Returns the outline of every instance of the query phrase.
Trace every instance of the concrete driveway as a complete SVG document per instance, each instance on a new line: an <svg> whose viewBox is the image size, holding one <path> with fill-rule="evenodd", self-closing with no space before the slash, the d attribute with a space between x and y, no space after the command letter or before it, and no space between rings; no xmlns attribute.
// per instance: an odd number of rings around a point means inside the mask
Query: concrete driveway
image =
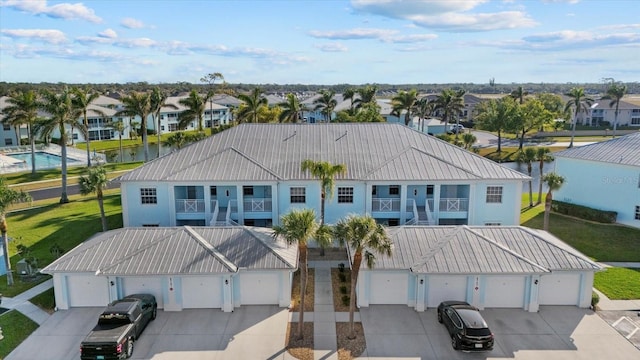
<svg viewBox="0 0 640 360"><path fill-rule="evenodd" d="M156 320L151 322L135 345L133 359L182 359L186 360L203 359L287 359L284 348L287 322L289 315L287 310L274 306L248 306L236 309L233 313L224 313L219 310L203 309L192 309L179 312L167 312L159 311ZM95 324L98 315L103 308L76 308L71 310L58 311L7 357L7 360L28 360L41 359L64 360L79 359L79 347L82 340Z"/></svg>
<svg viewBox="0 0 640 360"><path fill-rule="evenodd" d="M419 314L406 306L379 305L360 309L367 345L367 349L362 359L436 359L440 360L459 359L540 359L549 360L572 359L612 359L623 360L640 359L640 351L592 311L569 306L543 306L539 313L529 313L519 309L488 309L481 312L494 333L496 340L493 352L469 353L452 350L448 333L444 326L438 323L435 308Z"/></svg>

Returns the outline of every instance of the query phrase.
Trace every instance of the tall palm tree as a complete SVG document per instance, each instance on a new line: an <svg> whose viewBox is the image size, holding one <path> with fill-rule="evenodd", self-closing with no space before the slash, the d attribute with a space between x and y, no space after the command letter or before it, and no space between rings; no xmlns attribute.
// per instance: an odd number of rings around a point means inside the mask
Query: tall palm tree
<svg viewBox="0 0 640 360"><path fill-rule="evenodd" d="M279 104L282 109L278 119L280 123L286 122L295 123L302 119L302 112L308 110L298 99L293 93L289 93L286 97L286 101Z"/></svg>
<svg viewBox="0 0 640 360"><path fill-rule="evenodd" d="M157 157L160 157L161 153L161 111L163 107L167 107L173 109L178 109L178 107L171 103L167 103L167 99L168 97L159 87L155 87L151 93L151 112L154 119L154 123L156 124L157 139L158 149L157 153Z"/></svg>
<svg viewBox="0 0 640 360"><path fill-rule="evenodd" d="M308 242L313 239L322 244L329 242L331 237L331 229L316 222L316 215L314 211L310 209L295 209L281 217L279 225L273 227L273 236L276 238L281 236L290 244L297 244L299 254L300 284L300 299L298 329L298 339L302 339L304 335L303 333L304 311L307 277L308 272L307 263Z"/></svg>
<svg viewBox="0 0 640 360"><path fill-rule="evenodd" d="M34 125L37 120L39 106L40 106L37 95L34 91L30 90L25 92L17 92L10 95L6 100L9 105L2 110L3 116L2 123L13 124L18 130L21 125L26 124L29 140L31 156L32 174L36 174L35 149L35 142ZM16 131L16 138L19 145L20 143L20 136L19 131Z"/></svg>
<svg viewBox="0 0 640 360"><path fill-rule="evenodd" d="M525 90L524 90L522 86L518 86L518 88L510 93L510 95L514 100L518 100L519 104L523 104L524 103L524 99L529 93Z"/></svg>
<svg viewBox="0 0 640 360"><path fill-rule="evenodd" d="M313 103L315 106L314 110L320 110L323 115L324 113L325 119L327 123L331 122L331 119L333 111L337 105L337 101L334 97L335 93L329 90L323 90L319 92L320 97L316 99Z"/></svg>
<svg viewBox="0 0 640 360"><path fill-rule="evenodd" d="M118 120L120 121L113 122L108 125L113 129L118 132L119 141L119 145L120 161L122 164L123 160L123 149L122 136L127 127L124 122L123 120Z"/></svg>
<svg viewBox="0 0 640 360"><path fill-rule="evenodd" d="M518 152L516 156L516 162L520 164L527 164L527 172L529 177L533 176L532 175L532 166L533 162L537 160L537 153L535 149L528 147ZM528 184L529 182L529 207L533 207L533 196L532 183L532 179L529 179Z"/></svg>
<svg viewBox="0 0 640 360"><path fill-rule="evenodd" d="M606 95L601 98L611 100L609 104L610 108L615 105L614 119L613 128L613 132L612 137L615 138L616 134L618 120L619 108L619 103L622 98L627 92L627 86L623 84L616 83L612 81L607 89Z"/></svg>
<svg viewBox="0 0 640 360"><path fill-rule="evenodd" d="M151 94L148 92L132 92L131 94L122 98L121 101L124 105L124 109L116 113L116 116L127 116L134 117L138 116L142 119L140 123L141 129L141 133L144 151L144 156L145 162L149 162L149 149L147 135L147 121L149 116L152 112L151 103ZM130 127L133 131L133 126Z"/></svg>
<svg viewBox="0 0 640 360"><path fill-rule="evenodd" d="M0 231L2 235L3 247L3 255L5 263L5 267L7 272L7 285L12 287L14 283L13 279L13 275L11 271L11 266L8 249L8 235L7 237L8 227L6 217L6 213L9 206L16 203L24 201L30 201L31 199L30 195L20 190L13 190L6 185L3 177L0 177Z"/></svg>
<svg viewBox="0 0 640 360"><path fill-rule="evenodd" d="M72 91L65 87L59 95L46 89L43 93L43 102L41 105L42 109L48 113L50 117L43 120L37 124L37 132L46 138L50 138L54 131L58 130L60 134L61 158L61 173L62 191L60 203L68 203L67 186L67 143L69 139L69 135L67 131L67 126L77 125L81 112L74 104Z"/></svg>
<svg viewBox="0 0 640 360"><path fill-rule="evenodd" d="M552 192L557 190L561 188L565 181L565 178L553 172L543 175L543 180L546 184L548 188L548 191L545 198L545 208L543 225L543 229L548 232L549 226L549 216L553 199Z"/></svg>
<svg viewBox="0 0 640 360"><path fill-rule="evenodd" d="M569 148L573 148L574 141L575 131L579 113L584 111L586 113L591 105L592 105L594 100L590 97L586 95L583 88L573 88L565 95L572 99L568 100L565 106L565 112L574 107L574 116L572 124L571 137Z"/></svg>
<svg viewBox="0 0 640 360"><path fill-rule="evenodd" d="M354 98L356 94L356 90L353 88L347 88L343 93L342 95L344 100L350 100L349 116L350 115L354 115Z"/></svg>
<svg viewBox="0 0 640 360"><path fill-rule="evenodd" d="M409 91L400 90L398 94L392 98L392 115L400 117L402 112L402 111L406 111L404 119L405 126L408 126L411 121L413 113L417 100L418 95L417 90L413 89Z"/></svg>
<svg viewBox="0 0 640 360"><path fill-rule="evenodd" d="M354 326L354 314L356 303L356 288L363 257L368 268L373 268L375 261L375 254L382 254L390 257L392 250L392 244L383 226L379 224L369 215L360 216L356 215L351 215L346 218L339 221L336 225L334 231L335 238L339 240L340 244L348 246L352 252L351 280L350 295L349 320L350 325L348 338L353 340L356 336Z"/></svg>
<svg viewBox="0 0 640 360"><path fill-rule="evenodd" d="M458 114L464 109L464 98L465 90L460 90L456 91L452 89L445 89L435 98L435 110L440 112L443 122L448 123L450 122L452 117L455 117L456 121L456 125L459 125L459 118ZM458 137L458 132L456 132L456 140Z"/></svg>
<svg viewBox="0 0 640 360"><path fill-rule="evenodd" d="M91 155L90 148L89 127L87 114L90 104L97 99L100 95L96 92L89 89L73 88L72 90L73 94L73 98L74 106L80 110L82 114L83 121L81 129L85 138L86 143L87 161L87 166L91 168ZM95 108L91 110L104 117L104 112Z"/></svg>
<svg viewBox="0 0 640 360"><path fill-rule="evenodd" d="M221 80L224 85L225 81L224 76L219 72L215 72L213 73L209 73L200 79L200 81L209 85L209 89L208 91L211 95L209 99L210 116L211 124L212 129L213 127L213 101L212 99L215 94L215 85L216 81ZM158 143L160 143L160 139L159 141Z"/></svg>
<svg viewBox="0 0 640 360"><path fill-rule="evenodd" d="M250 122L257 123L261 107L268 105L268 101L263 95L263 90L257 87L249 94L239 94L237 98L244 103L238 109L237 114L237 118L239 122Z"/></svg>
<svg viewBox="0 0 640 360"><path fill-rule="evenodd" d="M179 100L179 104L187 107L187 109L179 114L178 119L178 126L181 130L187 127L188 123L195 120L197 124L199 133L203 131L203 120L206 107L208 101L213 95L212 91L203 96L199 95L196 90L192 90L186 98Z"/></svg>
<svg viewBox="0 0 640 360"><path fill-rule="evenodd" d="M431 116L433 112L435 104L429 98L425 96L417 100L414 106L413 113L418 116L421 123L420 131L424 133L424 125L425 119Z"/></svg>
<svg viewBox="0 0 640 360"><path fill-rule="evenodd" d="M552 162L554 158L549 148L543 147L536 147L536 159L539 163L539 187L537 204L540 204L542 200L542 194L544 170L544 164Z"/></svg>
<svg viewBox="0 0 640 360"><path fill-rule="evenodd" d="M99 206L103 233L108 230L107 221L104 208L103 195L103 189L105 189L109 180L107 179L106 170L103 166L99 165L97 166L88 168L88 172L87 176L81 176L79 179L80 191L81 195L87 195L95 192Z"/></svg>
<svg viewBox="0 0 640 360"><path fill-rule="evenodd" d="M373 85L367 85L366 87L360 88L356 90L359 97L353 101L357 110L369 104L376 104L376 95L378 90L377 86Z"/></svg>

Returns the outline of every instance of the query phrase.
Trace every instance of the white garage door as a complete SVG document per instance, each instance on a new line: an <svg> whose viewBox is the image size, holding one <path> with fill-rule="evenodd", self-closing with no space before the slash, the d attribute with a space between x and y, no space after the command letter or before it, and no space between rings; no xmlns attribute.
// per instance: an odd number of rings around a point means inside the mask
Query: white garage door
<svg viewBox="0 0 640 360"><path fill-rule="evenodd" d="M370 291L369 304L408 304L408 281L409 277L407 273L398 273L372 272L370 276Z"/></svg>
<svg viewBox="0 0 640 360"><path fill-rule="evenodd" d="M222 277L195 277L182 277L182 302L183 308L221 308L223 303L222 298Z"/></svg>
<svg viewBox="0 0 640 360"><path fill-rule="evenodd" d="M242 305L254 305L279 304L279 274L275 273L242 273L240 276L240 301Z"/></svg>
<svg viewBox="0 0 640 360"><path fill-rule="evenodd" d="M104 306L109 303L109 288L107 278L93 275L73 275L67 277L68 303L70 307L87 307Z"/></svg>
<svg viewBox="0 0 640 360"><path fill-rule="evenodd" d="M484 306L486 307L503 308L520 308L524 307L525 286L525 277L521 276L490 276L486 278Z"/></svg>
<svg viewBox="0 0 640 360"><path fill-rule="evenodd" d="M574 305L578 304L580 284L580 274L553 274L551 275L545 275L540 277L539 298L539 305Z"/></svg>
<svg viewBox="0 0 640 360"><path fill-rule="evenodd" d="M428 276L428 294L427 307L437 307L442 301L453 300L466 301L467 276Z"/></svg>
<svg viewBox="0 0 640 360"><path fill-rule="evenodd" d="M162 278L158 277L128 277L123 279L123 293L125 296L127 295L139 293L146 293L151 294L155 296L159 308L163 308L163 299L162 282Z"/></svg>

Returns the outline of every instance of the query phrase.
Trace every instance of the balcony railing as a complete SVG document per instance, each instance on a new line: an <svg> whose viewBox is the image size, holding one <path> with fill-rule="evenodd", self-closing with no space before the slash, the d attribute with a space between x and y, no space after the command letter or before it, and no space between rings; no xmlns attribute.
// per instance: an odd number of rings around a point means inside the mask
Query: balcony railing
<svg viewBox="0 0 640 360"><path fill-rule="evenodd" d="M176 213L205 213L205 203L203 199L176 199L175 201Z"/></svg>
<svg viewBox="0 0 640 360"><path fill-rule="evenodd" d="M272 198L249 198L243 200L244 212L272 212Z"/></svg>
<svg viewBox="0 0 640 360"><path fill-rule="evenodd" d="M468 198L441 198L439 204L439 212L459 212L468 211Z"/></svg>
<svg viewBox="0 0 640 360"><path fill-rule="evenodd" d="M372 198L372 212L400 212L400 198Z"/></svg>

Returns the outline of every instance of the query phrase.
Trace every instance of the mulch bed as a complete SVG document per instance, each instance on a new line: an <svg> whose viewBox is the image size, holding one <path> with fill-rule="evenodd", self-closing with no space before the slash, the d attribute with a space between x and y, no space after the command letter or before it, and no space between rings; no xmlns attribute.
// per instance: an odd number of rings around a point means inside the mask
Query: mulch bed
<svg viewBox="0 0 640 360"><path fill-rule="evenodd" d="M311 268L308 268L308 272L306 288L305 299L305 311L314 311L314 291L315 273L315 269ZM291 304L290 312L298 312L300 303L300 270L297 270L294 274L293 281L292 285Z"/></svg>
<svg viewBox="0 0 640 360"><path fill-rule="evenodd" d="M336 325L337 338L338 356L338 360L350 360L361 356L364 352L366 348L366 342L362 324L358 322L354 323L354 326L356 334L356 338L352 340L348 339L349 331L349 323L344 323L338 322Z"/></svg>
<svg viewBox="0 0 640 360"><path fill-rule="evenodd" d="M333 295L334 311L339 312L349 312L349 303L344 304L343 299L342 301L343 296L350 296L350 289L351 273L349 268L347 266L342 273L336 268L331 268L331 274ZM343 285L346 289L346 294L343 294L340 289ZM340 279L340 274L344 274L345 279L344 283ZM355 312L359 311L356 306Z"/></svg>
<svg viewBox="0 0 640 360"><path fill-rule="evenodd" d="M286 340L287 338L286 348L289 354L298 359L305 360L313 360L314 358L313 354L314 342L314 333L313 329L314 327L312 322L305 322L303 325L303 339L299 340L297 338L298 323L293 323L289 322L287 329L287 333Z"/></svg>

